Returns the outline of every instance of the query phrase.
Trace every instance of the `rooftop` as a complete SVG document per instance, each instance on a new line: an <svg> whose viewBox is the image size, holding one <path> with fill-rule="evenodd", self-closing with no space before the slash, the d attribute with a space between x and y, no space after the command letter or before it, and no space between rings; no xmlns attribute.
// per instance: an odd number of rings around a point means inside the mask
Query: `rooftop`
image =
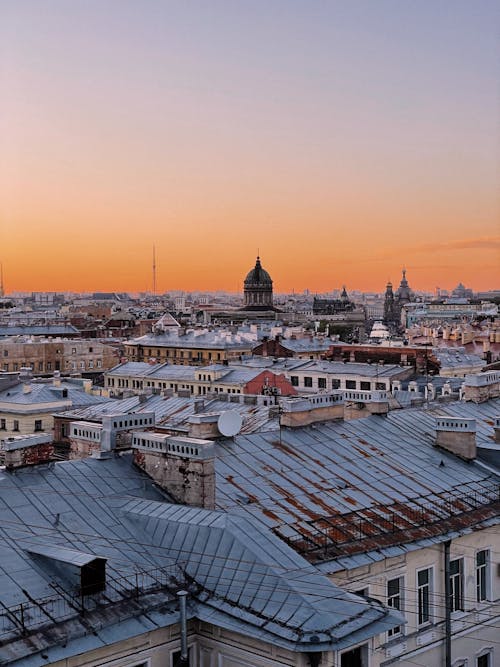
<svg viewBox="0 0 500 667"><path fill-rule="evenodd" d="M393 410L387 417L376 416L344 422L326 422L296 429L282 428L280 433L257 433L245 436L239 435L229 442L220 442L216 447L217 503L218 507L260 517L280 535L313 559L322 558L334 559L342 553L369 550L375 544L380 547L417 539L418 535L408 529L418 527L421 535L426 535L426 524L442 522L440 530L452 529L444 523L458 514L464 515L476 509L482 510L498 501L498 477L480 462L466 463L434 446L436 417L446 415L477 420L477 445L491 450L494 419L500 412L500 398L480 404L462 402L428 409ZM470 491L471 496L478 493L479 505L471 506L465 498ZM446 511L449 501L455 502L453 513ZM372 535L376 536L375 542L362 541Z"/></svg>
<svg viewBox="0 0 500 667"><path fill-rule="evenodd" d="M0 618L0 662L37 665L43 650L49 662L80 653L82 642L93 647L114 643L124 627L128 637L145 631L130 630L130 619L149 618L148 628L171 625L176 622L174 593L181 587L189 588L189 616L296 651L317 651L348 646L401 622L400 617L373 600L365 600L339 589L261 524L250 517L169 504L126 457L105 460L89 459L17 471L16 475L0 472L0 551L0 583L4 613ZM96 560L106 561L106 591L81 597L70 575L74 570ZM85 620L80 614L85 605Z"/></svg>

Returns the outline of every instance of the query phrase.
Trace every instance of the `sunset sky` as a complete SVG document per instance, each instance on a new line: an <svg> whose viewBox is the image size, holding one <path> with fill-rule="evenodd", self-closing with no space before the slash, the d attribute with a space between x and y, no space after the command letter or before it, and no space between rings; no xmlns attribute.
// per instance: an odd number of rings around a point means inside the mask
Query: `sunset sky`
<svg viewBox="0 0 500 667"><path fill-rule="evenodd" d="M0 258L7 292L23 290L151 290L151 245L156 244L158 290L238 290L259 249L264 267L273 275L275 291L326 291L346 284L347 288L382 291L388 278L399 283L401 267L405 264L412 289L453 288L459 281L475 289L500 288L500 3L496 0L43 0L0 1Z"/></svg>

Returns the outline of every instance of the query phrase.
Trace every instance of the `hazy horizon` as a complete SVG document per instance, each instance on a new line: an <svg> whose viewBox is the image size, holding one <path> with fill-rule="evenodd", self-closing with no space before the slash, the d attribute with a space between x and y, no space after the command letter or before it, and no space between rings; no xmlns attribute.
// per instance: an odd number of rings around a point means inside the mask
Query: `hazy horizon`
<svg viewBox="0 0 500 667"><path fill-rule="evenodd" d="M157 247L157 290L239 291L258 251L279 292L324 292L345 284L350 289L382 292L388 279L397 284L405 265L411 287L418 290L453 289L459 281L476 290L493 289L500 279L500 39L500 5L495 0L415 3L392 0L319 3L293 0L144 1L18 0L0 7L1 79L3 111L0 122L0 254L6 291L151 291L152 244Z"/></svg>

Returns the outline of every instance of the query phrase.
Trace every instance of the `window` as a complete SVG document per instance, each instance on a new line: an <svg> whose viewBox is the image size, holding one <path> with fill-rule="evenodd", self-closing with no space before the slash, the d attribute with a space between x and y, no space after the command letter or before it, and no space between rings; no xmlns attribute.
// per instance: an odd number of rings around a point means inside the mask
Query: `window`
<svg viewBox="0 0 500 667"><path fill-rule="evenodd" d="M365 645L352 649L342 653L341 658L340 667L368 667L368 645Z"/></svg>
<svg viewBox="0 0 500 667"><path fill-rule="evenodd" d="M332 389L339 389L340 387L340 379L333 379L332 382Z"/></svg>
<svg viewBox="0 0 500 667"><path fill-rule="evenodd" d="M181 654L180 649L179 651L175 651L171 656L171 665L172 667L176 667L181 664L180 659ZM192 647L188 647L188 665L192 665L193 663L193 654Z"/></svg>
<svg viewBox="0 0 500 667"><path fill-rule="evenodd" d="M381 382L376 382L376 390L380 390L382 391L386 389L386 387L385 383Z"/></svg>
<svg viewBox="0 0 500 667"><path fill-rule="evenodd" d="M318 388L322 389L326 389L327 384L326 386L327 381L326 378L318 378Z"/></svg>
<svg viewBox="0 0 500 667"><path fill-rule="evenodd" d="M427 568L417 572L417 582L418 604L418 625L422 625L430 622L430 599L432 587L432 568Z"/></svg>
<svg viewBox="0 0 500 667"><path fill-rule="evenodd" d="M463 558L450 560L450 608L452 612L457 611L463 611L464 609L463 561Z"/></svg>
<svg viewBox="0 0 500 667"><path fill-rule="evenodd" d="M76 348L72 348L71 352L73 355L76 354Z"/></svg>
<svg viewBox="0 0 500 667"><path fill-rule="evenodd" d="M356 389L356 381L354 380L346 380L346 389Z"/></svg>
<svg viewBox="0 0 500 667"><path fill-rule="evenodd" d="M13 365L13 369L14 371L18 371L18 363L15 362Z"/></svg>
<svg viewBox="0 0 500 667"><path fill-rule="evenodd" d="M479 667L493 667L493 663L491 659L492 655L491 652L487 651L489 652L483 654L483 655L477 657L476 662L476 666Z"/></svg>
<svg viewBox="0 0 500 667"><path fill-rule="evenodd" d="M299 380L298 376L291 376L290 378L292 386L296 387L299 386Z"/></svg>
<svg viewBox="0 0 500 667"><path fill-rule="evenodd" d="M8 371L9 369L9 365L8 363L4 363L3 365L3 369L4 371Z"/></svg>
<svg viewBox="0 0 500 667"><path fill-rule="evenodd" d="M52 364L50 361L46 363L46 370L48 371L52 370Z"/></svg>
<svg viewBox="0 0 500 667"><path fill-rule="evenodd" d="M363 390L368 390L368 392L371 388L371 386L370 382L365 381L361 381L360 384L360 389Z"/></svg>
<svg viewBox="0 0 500 667"><path fill-rule="evenodd" d="M35 432L44 430L43 429L42 424L42 420L35 420L35 424L34 428Z"/></svg>
<svg viewBox="0 0 500 667"><path fill-rule="evenodd" d="M38 369L39 371L43 371L43 362L38 362Z"/></svg>
<svg viewBox="0 0 500 667"><path fill-rule="evenodd" d="M488 585L489 563L489 550L481 550L476 553L476 602L482 602L488 600Z"/></svg>
<svg viewBox="0 0 500 667"><path fill-rule="evenodd" d="M0 430L6 430L6 419L2 418L1 420L0 418Z"/></svg>
<svg viewBox="0 0 500 667"><path fill-rule="evenodd" d="M387 581L387 605L392 608L399 610L402 610L402 587L403 579L399 577ZM388 631L388 636L391 637L402 633L402 626L396 626Z"/></svg>
<svg viewBox="0 0 500 667"><path fill-rule="evenodd" d="M89 347L89 353L93 353L93 347Z"/></svg>
<svg viewBox="0 0 500 667"><path fill-rule="evenodd" d="M19 421L17 420L13 420L13 431L19 431Z"/></svg>
<svg viewBox="0 0 500 667"><path fill-rule="evenodd" d="M101 368L102 364L102 362L99 358L96 362L96 366L97 368Z"/></svg>
<svg viewBox="0 0 500 667"><path fill-rule="evenodd" d="M312 377L310 377L306 376L305 378L304 376L304 386L307 387L312 387L313 385L312 381Z"/></svg>
<svg viewBox="0 0 500 667"><path fill-rule="evenodd" d="M6 357L8 356L8 350L5 350L4 348L3 352L3 356Z"/></svg>

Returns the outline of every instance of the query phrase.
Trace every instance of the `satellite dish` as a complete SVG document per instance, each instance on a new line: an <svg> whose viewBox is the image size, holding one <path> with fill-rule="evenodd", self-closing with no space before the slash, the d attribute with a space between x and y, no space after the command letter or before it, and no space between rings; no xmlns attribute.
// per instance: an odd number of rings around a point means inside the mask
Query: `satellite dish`
<svg viewBox="0 0 500 667"><path fill-rule="evenodd" d="M243 423L242 416L235 410L230 410L222 413L219 417L217 423L218 429L221 434L227 437L231 437L239 433Z"/></svg>

